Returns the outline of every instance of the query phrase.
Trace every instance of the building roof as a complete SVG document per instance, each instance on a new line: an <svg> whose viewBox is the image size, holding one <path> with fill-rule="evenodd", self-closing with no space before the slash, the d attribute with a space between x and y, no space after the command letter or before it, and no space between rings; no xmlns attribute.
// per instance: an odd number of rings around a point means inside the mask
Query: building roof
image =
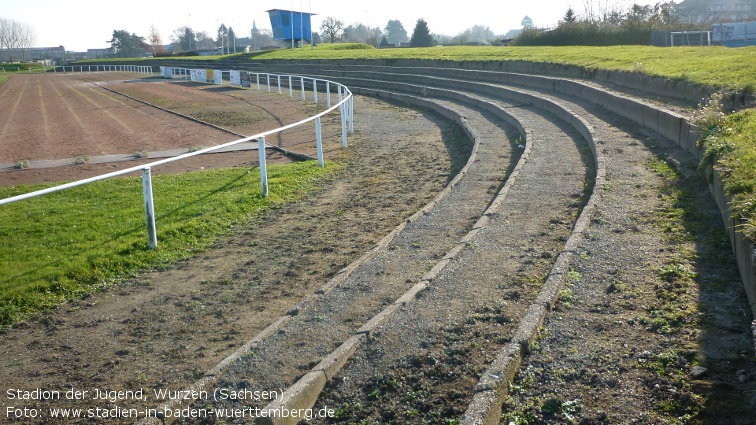
<svg viewBox="0 0 756 425"><path fill-rule="evenodd" d="M315 13L300 11L291 10L277 9L271 9L266 11L267 13L274 12L288 12L306 15L312 15L310 16L318 15Z"/></svg>

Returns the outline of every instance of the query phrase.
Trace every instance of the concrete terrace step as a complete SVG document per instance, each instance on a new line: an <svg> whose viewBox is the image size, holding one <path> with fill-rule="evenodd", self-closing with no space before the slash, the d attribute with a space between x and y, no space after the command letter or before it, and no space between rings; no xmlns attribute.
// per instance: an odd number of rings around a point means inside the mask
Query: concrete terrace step
<svg viewBox="0 0 756 425"><path fill-rule="evenodd" d="M461 417L463 423L498 423L502 397L560 290L573 254L582 248L592 212L601 209L599 198L609 173L613 184L625 184L643 157L608 162L604 154L628 146L644 156L643 141L630 134L632 125L614 123L612 112L620 113L640 127L647 127L658 141L667 139L698 156L695 130L680 116L643 101L570 80L500 72L457 70L448 68L335 66L328 63L305 65L266 64L245 66L250 70L316 74L354 87L354 92L391 98L433 109L463 124L474 139L488 136L492 123L509 122L522 137L514 145L515 152L524 143L524 150L508 181L460 243L432 244L434 254L425 257L427 274L418 280L395 282L389 291L379 292L372 284L386 280L372 268L350 287L346 278L328 288L317 300L307 300L270 331L249 356L214 377L229 385L245 383L286 387L284 398L267 407L323 407L345 402L369 408L385 403L385 399L365 397L364 388L380 387L382 379L421 382L427 373L440 375L422 390L453 398L468 407L463 417L458 410L446 412L447 417ZM432 204L372 255L383 269L405 268L377 252L384 248L425 250L426 240L406 238L402 234L427 215L427 225L433 225L441 204ZM288 366L278 363L277 353L299 352L300 347L308 347L299 367L285 375L276 375ZM361 316L333 314L362 301L361 292L373 294L369 313ZM457 194L469 194L467 173L453 187ZM310 341L320 335L331 335L321 343ZM620 245L611 249L635 255ZM268 340L282 345L269 350ZM471 163L485 160L483 151ZM296 423L290 419L263 422ZM284 376L284 381L272 382L278 376ZM449 388L464 388L454 394ZM401 410L401 402L391 406ZM413 368L421 369L419 378ZM350 276L358 276L359 267Z"/></svg>
<svg viewBox="0 0 756 425"><path fill-rule="evenodd" d="M504 291L511 291L513 299L523 297L506 317L511 332L528 311L527 307L539 292L517 286L504 289L514 279L520 286L529 281L539 287L570 235L586 185L590 186L593 174L588 144L576 130L548 113L520 107L502 100L491 102L469 94L441 90L440 96L457 100L416 99L421 103L433 103L447 110L461 110L466 124L478 144L478 149L462 179L434 207L407 225L385 249L381 250L325 295L294 310L289 318L254 349L254 355L243 357L218 378L228 387L241 381L261 387L289 387L300 372L319 361L342 342L340 360L333 360L333 353L322 361L329 367L314 370L299 381L305 388L323 386L322 373L329 379L366 338L374 333L382 322L395 323L391 313L406 315L410 306L418 305L416 315L429 316L426 329L419 324L427 322L407 315L403 318L417 325L416 334L436 333L463 317L473 316L490 307L492 300L470 290L458 291L466 285L477 286L495 300ZM526 150L513 172L519 179L510 178L482 217L483 209L471 217L470 198L482 196L490 202L491 182L502 176L506 165L488 146L504 135L493 122L509 121L516 124L521 137L515 148ZM481 217L464 238L448 233L448 220L463 221ZM439 258L431 270L417 282L419 268L411 266L414 258L424 251L425 271ZM299 365L282 365L283 353L298 352ZM426 229L440 228L447 229L447 244L438 244L439 235ZM493 353L514 334L487 348ZM302 393L295 385L290 391L301 403ZM490 356L478 360L481 369L494 358ZM417 350L421 342L416 339L405 348ZM403 344L403 337L398 333L393 343ZM498 110L499 116L492 116L492 110ZM414 299L419 292L423 294L422 299ZM482 116L477 110L489 111ZM408 279L402 271L410 271ZM447 218L447 224L437 222ZM311 406L314 400L304 401Z"/></svg>
<svg viewBox="0 0 756 425"><path fill-rule="evenodd" d="M481 373L495 358L498 351L522 337L517 335L522 322L531 322L529 308L541 293L542 285L571 233L586 183L590 182L592 174L590 152L580 135L548 114L542 115L526 108L511 108L507 111L527 123L532 135L528 143L532 148L515 181L496 210L490 214L488 222L450 262L416 299L396 311L391 319L373 330L371 339L349 361L334 385L328 387L321 398L324 405L358 405L369 411L370 405L390 403L391 409L398 412L412 410L412 403L366 398L364 390L382 379L403 381L408 390L422 391L426 398L445 401L448 416L460 416L462 412L452 410L447 394L451 390L458 391L465 406L471 402ZM414 362L425 364L423 368L408 367Z"/></svg>
<svg viewBox="0 0 756 425"><path fill-rule="evenodd" d="M255 347L254 356L245 357L229 367L228 372L219 379L227 386L234 386L231 382L241 379L261 387L287 387L293 383L303 368L309 367L355 333L387 304L394 301L420 280L438 272L434 265L456 246L481 217L502 183L507 171L517 159L520 149L512 146L519 133L515 129L495 125L462 106L455 106L453 112L462 123L461 113L465 113L468 130L474 128L473 138L476 146L467 165L456 179L427 207L416 215L358 263L346 276L338 277L329 286L294 309L277 330ZM284 353L298 352L294 364L283 364ZM476 122L475 126L469 125L470 120Z"/></svg>

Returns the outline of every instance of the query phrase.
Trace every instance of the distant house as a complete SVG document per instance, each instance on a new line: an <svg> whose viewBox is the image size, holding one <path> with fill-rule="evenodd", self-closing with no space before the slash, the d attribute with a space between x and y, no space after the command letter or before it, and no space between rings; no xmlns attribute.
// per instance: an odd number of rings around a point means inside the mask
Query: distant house
<svg viewBox="0 0 756 425"><path fill-rule="evenodd" d="M112 57L112 53L111 49L107 48L100 48L98 49L87 49L87 53L88 59L95 59Z"/></svg>
<svg viewBox="0 0 756 425"><path fill-rule="evenodd" d="M65 60L67 57L66 49L62 46L56 47L33 47L21 49L4 49L0 50L0 61L9 62L32 62Z"/></svg>
<svg viewBox="0 0 756 425"><path fill-rule="evenodd" d="M726 22L742 22L756 20L756 0L684 0L675 6L674 16L677 20L684 23L697 23L702 24Z"/></svg>

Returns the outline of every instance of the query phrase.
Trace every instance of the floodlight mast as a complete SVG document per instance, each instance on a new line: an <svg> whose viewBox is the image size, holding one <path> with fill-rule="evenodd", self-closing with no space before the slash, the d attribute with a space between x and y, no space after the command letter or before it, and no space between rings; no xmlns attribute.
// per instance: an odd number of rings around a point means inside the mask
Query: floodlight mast
<svg viewBox="0 0 756 425"><path fill-rule="evenodd" d="M293 0L292 0L290 4L290 19L291 35L292 49L296 48L295 47L294 31L293 10Z"/></svg>
<svg viewBox="0 0 756 425"><path fill-rule="evenodd" d="M310 22L310 39L311 51L314 47L314 38L312 32L312 25ZM311 18L312 14L311 0L309 0L309 12Z"/></svg>

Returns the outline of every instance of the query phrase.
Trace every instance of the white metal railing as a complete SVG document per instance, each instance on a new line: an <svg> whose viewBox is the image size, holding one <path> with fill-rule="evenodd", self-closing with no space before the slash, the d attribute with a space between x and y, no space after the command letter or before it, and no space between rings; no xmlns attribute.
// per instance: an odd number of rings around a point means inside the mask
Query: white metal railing
<svg viewBox="0 0 756 425"><path fill-rule="evenodd" d="M257 140L259 153L261 190L264 197L268 195L268 187L265 137L314 121L315 125L315 134L318 165L324 167L322 140L321 118L339 108L341 117L342 147L347 147L347 132L353 132L353 114L354 110L353 95L346 86L332 81L302 76L259 73L248 73L241 71L246 73L248 78L256 74L256 87L260 90L261 75L266 77L269 93L271 89L270 82L272 77L278 81L280 94L281 92L281 77L289 81L289 93L293 98L293 90L292 81L298 78L301 85L302 100L305 100L305 83L309 81L313 91L313 100L317 103L317 88L319 84L324 84L328 93L331 86L336 87L338 92L338 103L331 106L330 96L328 102L329 107L321 113L292 124L244 138L219 145L125 169L69 183L0 200L0 205L16 202L52 193L135 172L141 171L148 239L148 245L151 249L157 247L157 240L152 185L151 171L154 167L215 151L251 141ZM183 68L171 68L182 71L172 74L183 78L192 74L191 70Z"/></svg>
<svg viewBox="0 0 756 425"><path fill-rule="evenodd" d="M77 65L75 66L60 66L52 68L54 73L60 72L65 73L69 72L72 73L78 72L82 73L89 72L126 72L144 74L152 74L153 72L152 66L128 65Z"/></svg>

